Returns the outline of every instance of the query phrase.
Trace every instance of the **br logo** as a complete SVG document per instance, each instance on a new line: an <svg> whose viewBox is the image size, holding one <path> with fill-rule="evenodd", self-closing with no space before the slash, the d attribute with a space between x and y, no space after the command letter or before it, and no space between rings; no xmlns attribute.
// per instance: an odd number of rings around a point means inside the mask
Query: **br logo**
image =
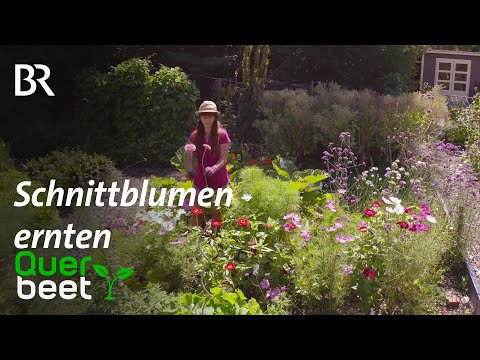
<svg viewBox="0 0 480 360"><path fill-rule="evenodd" d="M55 96L55 95L46 82L50 75L50 70L48 66L41 64L34 64L34 68L30 65L26 64L15 64L15 96L28 96L33 94L36 90L37 86L37 81L43 88L48 96ZM36 82L32 79L35 74L35 68L43 71L43 77L36 79ZM21 90L21 82L22 80L26 81L30 84L30 88L27 90ZM28 76L22 79L22 70L28 70Z"/></svg>

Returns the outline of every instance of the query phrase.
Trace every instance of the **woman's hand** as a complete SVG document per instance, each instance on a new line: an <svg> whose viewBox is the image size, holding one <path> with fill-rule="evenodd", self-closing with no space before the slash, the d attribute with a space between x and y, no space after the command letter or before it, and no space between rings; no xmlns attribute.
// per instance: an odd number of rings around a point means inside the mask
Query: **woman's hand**
<svg viewBox="0 0 480 360"><path fill-rule="evenodd" d="M209 177L213 175L217 172L217 166L215 165L211 167L206 167L204 172L205 176Z"/></svg>

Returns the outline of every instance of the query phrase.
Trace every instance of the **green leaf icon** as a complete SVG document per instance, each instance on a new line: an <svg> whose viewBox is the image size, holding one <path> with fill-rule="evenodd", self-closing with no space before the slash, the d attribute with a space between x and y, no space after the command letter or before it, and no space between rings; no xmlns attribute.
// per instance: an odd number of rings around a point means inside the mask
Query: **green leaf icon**
<svg viewBox="0 0 480 360"><path fill-rule="evenodd" d="M94 264L93 267L96 273L101 277L109 279L108 278L108 270L105 266L101 265Z"/></svg>
<svg viewBox="0 0 480 360"><path fill-rule="evenodd" d="M134 270L128 268L124 268L117 271L116 278L123 279L125 279L132 275L134 272Z"/></svg>

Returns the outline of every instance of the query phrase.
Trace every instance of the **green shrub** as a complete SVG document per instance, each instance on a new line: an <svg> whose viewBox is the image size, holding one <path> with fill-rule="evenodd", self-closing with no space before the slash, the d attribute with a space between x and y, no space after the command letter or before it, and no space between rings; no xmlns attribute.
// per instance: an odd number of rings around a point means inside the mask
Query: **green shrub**
<svg viewBox="0 0 480 360"><path fill-rule="evenodd" d="M14 240L16 235L19 231L24 229L32 231L36 229L57 229L60 223L60 218L56 207L35 207L30 203L24 207L14 207L14 202L24 200L17 193L16 189L18 184L23 181L31 181L27 174L12 169L4 171L0 171L0 224L2 224L0 235L0 275L0 314L19 314L34 313L37 309L46 308L45 303L41 307L38 302L26 302L18 298L16 290L16 273L14 267L14 255L17 250L14 245ZM43 186L38 182L32 180L32 186L23 189L31 196L35 190ZM42 202L46 201L46 193L39 193L38 200Z"/></svg>
<svg viewBox="0 0 480 360"><path fill-rule="evenodd" d="M337 84L325 84L319 83L311 96L304 90L265 91L259 106L264 118L254 123L260 130L269 151L293 158L304 166L319 165L321 154L327 147L329 143L335 142L342 131L349 131L352 135L353 149L360 160L372 161L377 165L382 163L387 142L387 136L395 130L407 132L408 128L418 137L422 139L440 136L448 118L448 111L445 98L434 91L428 94L414 93L397 96L381 95L370 90L359 91L342 89Z"/></svg>
<svg viewBox="0 0 480 360"><path fill-rule="evenodd" d="M4 171L10 169L12 166L11 161L9 157L9 149L7 144L0 138L0 171Z"/></svg>
<svg viewBox="0 0 480 360"><path fill-rule="evenodd" d="M50 180L56 180L55 187L62 187L65 189L70 187L74 188L79 187L89 187L88 182L91 179L95 180L95 185L102 181L105 182L105 186L110 185L112 181L117 181L121 174L115 167L113 162L105 156L96 154L90 155L78 149L67 149L60 151L56 150L46 156L36 159L30 160L26 165L26 169L29 173L31 177L42 182L45 186L49 186Z"/></svg>
<svg viewBox="0 0 480 360"><path fill-rule="evenodd" d="M231 213L237 214L243 216L254 213L257 214L257 219L263 219L266 221L270 217L274 219L280 219L288 213L293 211L300 203L301 199L297 189L292 186L290 182L277 179L267 176L260 168L252 167L247 167L238 171L237 178L239 182L232 186L233 188L234 199L230 208ZM251 194L251 200L247 201L240 198L245 194Z"/></svg>
<svg viewBox="0 0 480 360"><path fill-rule="evenodd" d="M150 60L134 58L120 64L107 73L103 73L90 69L83 72L76 80L75 103L75 118L81 126L79 143L84 143L89 150L106 154L122 166L129 165L146 157L151 165L165 166L180 145L185 144L189 133L195 124L194 119L195 103L199 96L197 88L179 68L170 68L163 66L154 73Z"/></svg>
<svg viewBox="0 0 480 360"><path fill-rule="evenodd" d="M408 239L391 242L383 257L384 275L379 279L382 291L387 308L393 311L396 307L403 310L404 314L424 314L431 313L438 298L439 288L443 275L442 258L452 245L452 237L444 220L437 217L437 221L442 222L445 226L432 226L430 230L422 236L412 236Z"/></svg>
<svg viewBox="0 0 480 360"><path fill-rule="evenodd" d="M161 226L155 223L146 221L144 225L136 225L128 227L122 226L118 227L112 231L112 238L108 251L99 250L94 254L99 263L107 263L109 268L116 270L123 268L131 268L135 270L135 276L125 281L131 288L141 288L149 282L160 284L166 291L191 291L196 283L196 257L200 255L195 249L197 236L195 232L185 235L188 240L186 243L172 244L185 234L186 224L182 221L178 222L171 231L167 231L161 235Z"/></svg>
<svg viewBox="0 0 480 360"><path fill-rule="evenodd" d="M3 224L0 234L0 258L13 253L15 250L14 243L14 239L17 232L23 229L27 229L32 231L36 229L55 229L60 222L58 212L55 207L34 207L30 202L27 206L21 207L14 207L14 202L24 200L17 192L17 185L23 181L31 181L27 174L14 170L0 172L0 223ZM28 187L24 187L24 190L31 196L35 190L44 185L32 180L32 185ZM42 202L46 202L46 193L40 193L38 199Z"/></svg>
<svg viewBox="0 0 480 360"><path fill-rule="evenodd" d="M309 243L304 247L299 249L294 258L295 268L294 276L295 278L295 289L303 311L317 313L333 312L343 301L348 292L346 277L342 270L345 264L340 256L342 253L342 245L333 239L330 234L320 230L313 233Z"/></svg>

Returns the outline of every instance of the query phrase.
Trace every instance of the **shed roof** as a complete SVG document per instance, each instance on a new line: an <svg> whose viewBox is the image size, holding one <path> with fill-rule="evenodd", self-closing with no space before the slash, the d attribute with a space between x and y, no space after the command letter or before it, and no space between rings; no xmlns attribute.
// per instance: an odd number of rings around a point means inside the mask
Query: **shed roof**
<svg viewBox="0 0 480 360"><path fill-rule="evenodd" d="M480 56L480 52L468 52L462 51L444 50L430 50L425 53L449 54L462 55L476 56Z"/></svg>

